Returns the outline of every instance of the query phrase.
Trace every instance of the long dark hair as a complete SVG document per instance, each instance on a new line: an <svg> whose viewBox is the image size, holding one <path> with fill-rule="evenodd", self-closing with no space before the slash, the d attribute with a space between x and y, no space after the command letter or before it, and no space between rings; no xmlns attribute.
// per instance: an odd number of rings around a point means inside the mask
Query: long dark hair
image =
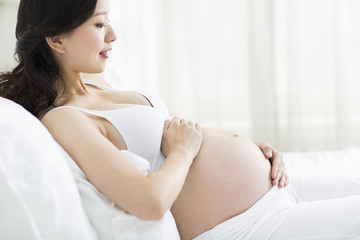
<svg viewBox="0 0 360 240"><path fill-rule="evenodd" d="M58 94L55 85L56 80L61 78L59 67L55 60L45 39L47 37L51 37L70 32L82 24L91 17L95 9L97 0L21 0L18 10L16 30L16 37L17 41L16 46L15 55L18 65L10 72L0 74L0 96L13 100L21 105L38 118L42 112L52 107Z"/></svg>

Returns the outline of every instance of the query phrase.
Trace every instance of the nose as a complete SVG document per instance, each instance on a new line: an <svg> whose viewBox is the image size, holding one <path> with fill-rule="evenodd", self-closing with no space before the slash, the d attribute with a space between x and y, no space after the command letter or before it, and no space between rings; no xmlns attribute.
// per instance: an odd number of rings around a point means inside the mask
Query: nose
<svg viewBox="0 0 360 240"><path fill-rule="evenodd" d="M108 24L107 29L108 30L106 36L105 40L108 44L109 43L116 41L117 38L115 32L113 28L110 24Z"/></svg>

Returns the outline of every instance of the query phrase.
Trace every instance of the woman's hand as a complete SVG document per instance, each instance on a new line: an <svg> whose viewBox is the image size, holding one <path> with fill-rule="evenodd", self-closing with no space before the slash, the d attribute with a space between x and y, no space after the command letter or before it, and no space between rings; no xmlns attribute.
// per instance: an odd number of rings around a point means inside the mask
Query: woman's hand
<svg viewBox="0 0 360 240"><path fill-rule="evenodd" d="M171 120L166 120L163 133L161 149L166 158L170 153L177 152L188 155L192 160L195 158L199 151L202 141L202 131L200 125L196 123L175 117Z"/></svg>
<svg viewBox="0 0 360 240"><path fill-rule="evenodd" d="M273 148L269 143L265 142L254 142L261 150L266 158L270 161L272 166L271 173L272 182L273 186L278 185L279 188L283 188L281 187L288 185L289 181L289 177L288 176L285 172L285 167L282 154Z"/></svg>

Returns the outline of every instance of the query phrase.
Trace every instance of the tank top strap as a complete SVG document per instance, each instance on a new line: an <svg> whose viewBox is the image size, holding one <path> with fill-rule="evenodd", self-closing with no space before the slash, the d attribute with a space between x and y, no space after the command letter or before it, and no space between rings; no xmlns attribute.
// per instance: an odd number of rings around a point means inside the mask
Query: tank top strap
<svg viewBox="0 0 360 240"><path fill-rule="evenodd" d="M85 109L80 107L72 106L68 105L70 106L65 105L67 106L62 106L51 109L48 113L59 109L70 108L74 109L87 113L97 116L105 118L107 118L106 113L106 111L101 111Z"/></svg>

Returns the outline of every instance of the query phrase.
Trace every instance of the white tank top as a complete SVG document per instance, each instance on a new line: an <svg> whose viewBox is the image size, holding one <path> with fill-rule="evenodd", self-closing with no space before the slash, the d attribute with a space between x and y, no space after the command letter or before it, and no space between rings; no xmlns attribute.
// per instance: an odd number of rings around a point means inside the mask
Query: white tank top
<svg viewBox="0 0 360 240"><path fill-rule="evenodd" d="M126 145L128 151L140 156L148 161L150 165L149 172L154 172L160 168L164 161L164 156L161 151L161 142L164 124L165 120L170 118L168 114L168 109L161 99L152 94L136 91L147 99L152 106L140 105L135 105L117 109L109 110L91 110L73 106L63 106L52 109L51 111L64 108L72 108L90 114L104 118L114 126L122 137ZM84 84L94 85L103 88L109 88L96 82L88 80L84 80Z"/></svg>

